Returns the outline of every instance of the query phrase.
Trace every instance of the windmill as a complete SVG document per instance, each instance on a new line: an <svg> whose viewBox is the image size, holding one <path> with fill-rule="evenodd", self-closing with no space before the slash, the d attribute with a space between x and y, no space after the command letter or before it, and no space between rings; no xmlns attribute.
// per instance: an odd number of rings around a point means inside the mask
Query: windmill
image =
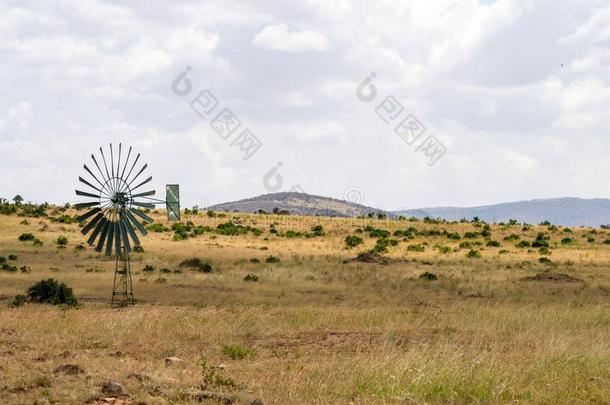
<svg viewBox="0 0 610 405"><path fill-rule="evenodd" d="M154 209L156 204L166 204L169 220L180 220L179 191L178 185L169 185L165 188L172 197L162 201L151 197L156 194L155 190L140 191L141 187L152 181L152 176L144 178L143 174L149 165L143 164L138 170L136 167L140 158L139 152L131 164L132 148L130 146L126 157L122 163L122 143L118 147L118 154L115 165L115 152L111 143L108 157L100 146L98 158L92 153L93 170L84 163L83 167L92 179L87 179L79 176L79 181L87 186L89 191L75 190L78 196L93 199L93 201L76 204L76 208L86 208L90 210L76 219L81 223L90 220L82 228L83 235L90 234L87 242L99 252L104 252L106 256L116 255L112 300L112 306L121 306L134 304L130 264L130 252L141 245L136 230L144 237L148 233L142 222L151 224L153 220L140 208Z"/></svg>

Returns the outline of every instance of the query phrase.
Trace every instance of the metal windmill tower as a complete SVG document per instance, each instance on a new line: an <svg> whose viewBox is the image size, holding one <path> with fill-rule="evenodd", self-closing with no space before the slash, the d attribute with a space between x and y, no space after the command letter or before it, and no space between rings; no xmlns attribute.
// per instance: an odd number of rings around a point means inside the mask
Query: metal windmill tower
<svg viewBox="0 0 610 405"><path fill-rule="evenodd" d="M166 204L169 220L180 220L179 193L178 185L168 185L166 189L170 198L163 200L154 199L155 190L139 192L135 192L151 181L152 176L142 180L142 174L149 165L145 164L134 171L140 158L139 152L130 165L132 150L130 146L125 161L121 163L122 145L118 145L118 154L115 166L115 151L110 143L108 161L103 149L99 148L100 156L90 155L95 166L93 171L85 163L83 167L93 180L88 180L79 176L79 181L91 188L88 192L76 190L78 196L89 198L93 201L76 204L75 208L89 208L88 212L76 218L81 223L90 220L81 230L84 235L91 233L87 241L91 245L99 252L105 252L106 256L116 255L112 300L112 306L121 306L134 304L130 262L130 252L141 244L136 233L136 229L144 236L148 233L141 222L152 223L152 219L139 208L154 209L156 204Z"/></svg>

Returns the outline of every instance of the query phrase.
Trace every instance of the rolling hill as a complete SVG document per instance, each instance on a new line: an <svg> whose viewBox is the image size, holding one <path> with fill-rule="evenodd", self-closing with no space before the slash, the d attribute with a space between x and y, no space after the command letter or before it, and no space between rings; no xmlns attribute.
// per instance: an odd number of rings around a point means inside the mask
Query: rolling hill
<svg viewBox="0 0 610 405"><path fill-rule="evenodd" d="M511 219L527 223L536 224L546 221L559 225L570 226L598 226L610 224L610 199L557 198L555 199L540 199L472 207L433 207L387 212L391 216L400 216L421 218L428 217L450 220L471 219L476 216L487 222L507 222ZM366 216L370 213L382 212L382 210L346 201L325 197L293 192L283 192L263 195L247 199L219 204L209 207L210 210L225 211L256 212L260 209L270 213L275 209L288 211L292 215L318 215L344 217Z"/></svg>

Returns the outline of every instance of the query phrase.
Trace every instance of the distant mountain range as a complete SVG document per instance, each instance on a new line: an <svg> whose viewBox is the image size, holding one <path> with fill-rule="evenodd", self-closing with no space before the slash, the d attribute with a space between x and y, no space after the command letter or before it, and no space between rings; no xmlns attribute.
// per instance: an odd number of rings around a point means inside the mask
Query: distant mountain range
<svg viewBox="0 0 610 405"><path fill-rule="evenodd" d="M473 207L436 207L386 212L390 216L395 217L400 216L421 218L428 217L450 220L470 219L477 217L487 222L507 222L511 219L527 223L536 224L546 221L557 225L570 226L598 226L610 224L610 199L557 198L555 199L540 199ZM219 211L256 212L260 210L271 213L274 209L278 211L284 211L294 215L300 215L349 217L366 216L371 213L375 214L384 211L376 208L336 199L300 193L288 192L261 195L257 197L215 205L208 209Z"/></svg>

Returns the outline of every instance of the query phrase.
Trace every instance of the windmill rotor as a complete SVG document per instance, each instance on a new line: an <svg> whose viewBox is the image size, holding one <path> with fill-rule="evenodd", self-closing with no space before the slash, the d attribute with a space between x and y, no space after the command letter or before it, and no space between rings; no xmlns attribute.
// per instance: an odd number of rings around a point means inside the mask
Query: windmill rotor
<svg viewBox="0 0 610 405"><path fill-rule="evenodd" d="M152 180L152 176L143 179L142 175L148 167L147 163L136 169L140 156L139 152L131 163L132 147L129 147L126 158L122 161L123 153L122 143L118 145L118 151L110 144L109 153L104 153L104 149L100 147L98 156L92 154L93 169L85 163L83 167L90 178L86 178L79 176L78 180L87 187L82 190L76 190L77 195L89 200L75 205L76 208L89 208L87 212L76 219L81 223L87 221L81 232L85 235L89 235L88 244L94 246L97 251L107 256L127 254L134 248L141 245L136 230L143 236L148 233L140 221L152 223L152 219L139 209L144 208L155 209L154 205L145 198L155 195L155 190L145 191L140 191L141 187L147 184Z"/></svg>

